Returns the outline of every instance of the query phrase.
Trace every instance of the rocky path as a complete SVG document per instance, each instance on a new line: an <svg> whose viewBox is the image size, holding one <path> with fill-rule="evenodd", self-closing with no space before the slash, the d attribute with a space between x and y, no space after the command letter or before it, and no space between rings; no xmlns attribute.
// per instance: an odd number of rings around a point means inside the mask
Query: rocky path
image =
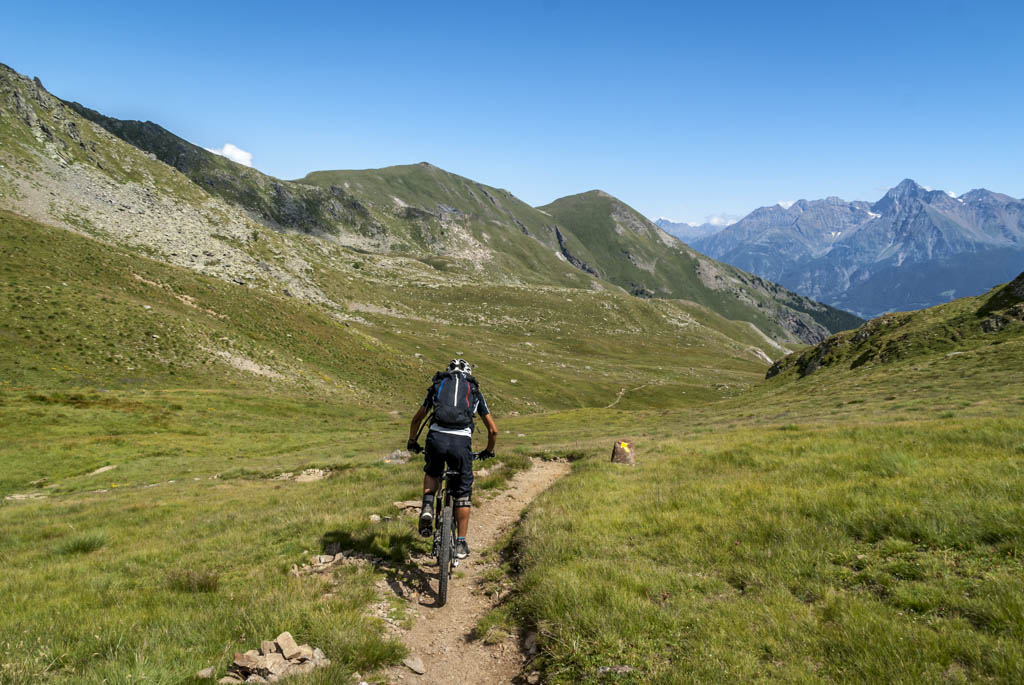
<svg viewBox="0 0 1024 685"><path fill-rule="evenodd" d="M399 635L409 648L411 657L421 662L424 673L418 674L405 665L395 666L379 676L390 683L430 684L439 683L464 685L510 683L522 672L524 657L514 636L491 646L472 638L472 631L478 620L494 607L496 600L488 597L480 590L482 575L494 565L483 559L482 553L493 545L519 518L523 509L537 496L556 480L570 471L570 464L563 462L534 460L532 468L516 475L507 490L473 510L468 538L473 554L461 564L450 585L447 605L436 608L437 570L432 558L422 559L418 562L428 588L419 594L415 621L410 630L402 630Z"/></svg>

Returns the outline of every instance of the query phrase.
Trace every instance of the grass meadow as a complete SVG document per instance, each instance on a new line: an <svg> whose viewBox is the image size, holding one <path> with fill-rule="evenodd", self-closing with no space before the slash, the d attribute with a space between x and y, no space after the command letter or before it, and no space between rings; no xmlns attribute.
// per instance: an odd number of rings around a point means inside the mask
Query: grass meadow
<svg viewBox="0 0 1024 685"><path fill-rule="evenodd" d="M388 464L382 457L404 444L409 418L310 400L226 392L169 391L139 393L4 392L0 413L6 439L0 447L4 492L39 496L0 505L0 596L4 597L0 621L0 682L128 682L181 683L200 669L214 664L222 674L235 652L250 649L286 630L331 655L332 666L296 682L347 682L350 673L397 661L405 647L385 637L381 620L368 616L367 605L376 600L375 574L347 567L336 571L336 585L316 576L296 578L287 574L293 564L303 565L329 542L343 539L348 547L400 562L425 547L408 517L400 519L393 501L418 498L422 463ZM505 462L477 484L478 497L504 485L508 475L529 465L521 455L505 454ZM327 480L305 483L274 479L283 472L299 472L310 467L331 470Z"/></svg>
<svg viewBox="0 0 1024 685"><path fill-rule="evenodd" d="M1024 680L1024 472L1024 336L1016 319L994 334L979 333L979 297L882 326L878 337L845 336L821 370L801 379L793 367L766 383L754 332L692 303L557 288L501 287L454 279L428 264L322 246L327 258L316 279L340 307L329 312L282 295L232 285L0 212L0 600L0 682L180 683L285 630L328 653L333 666L297 682L337 683L400 659L405 651L367 610L377 597L373 573L341 568L336 579L288 574L333 540L399 563L424 544L391 505L420 492L420 464L385 464L383 457L406 442L408 419L434 370L454 355L473 360L500 429L498 452L505 465L477 483L479 496L501 488L529 456L572 458L574 470L534 503L504 551L516 591L479 628L482 639L518 628L539 633L537 667L550 682L1019 682ZM634 468L607 464L612 440L634 439L640 460ZM330 469L330 478L308 484L274 478L309 468ZM254 375L225 358L252 362L274 374Z"/></svg>
<svg viewBox="0 0 1024 685"><path fill-rule="evenodd" d="M683 411L652 412L629 421L612 413L599 417L581 441L558 442L559 414L547 417L548 427L537 434L548 453L583 452L572 473L533 504L507 552L518 568L518 591L499 614L539 633L540 665L550 682L904 682L1022 682L1024 673L1024 349L1019 339L1000 339L955 355L942 353L871 369L819 374L790 383L768 383L743 397ZM638 466L624 467L608 463L608 429L637 440ZM629 665L629 673L599 670Z"/></svg>

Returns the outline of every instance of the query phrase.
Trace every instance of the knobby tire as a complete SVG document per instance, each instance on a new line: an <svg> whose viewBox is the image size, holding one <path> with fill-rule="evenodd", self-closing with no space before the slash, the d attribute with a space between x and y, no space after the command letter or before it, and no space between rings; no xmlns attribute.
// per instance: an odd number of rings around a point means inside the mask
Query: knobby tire
<svg viewBox="0 0 1024 685"><path fill-rule="evenodd" d="M438 551L439 578L438 605L443 607L447 601L448 584L451 573L451 566L454 543L452 538L453 520L453 507L449 505L444 508L440 525L440 547Z"/></svg>

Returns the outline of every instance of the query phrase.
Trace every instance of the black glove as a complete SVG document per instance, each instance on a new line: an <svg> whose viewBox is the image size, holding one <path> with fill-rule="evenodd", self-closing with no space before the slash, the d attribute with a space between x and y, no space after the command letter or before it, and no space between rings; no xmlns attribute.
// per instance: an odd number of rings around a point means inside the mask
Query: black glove
<svg viewBox="0 0 1024 685"><path fill-rule="evenodd" d="M407 444L407 448L411 453L418 454L423 451L417 440L410 438Z"/></svg>
<svg viewBox="0 0 1024 685"><path fill-rule="evenodd" d="M484 460L486 459L493 458L496 454L492 451L486 449L478 453L478 459Z"/></svg>

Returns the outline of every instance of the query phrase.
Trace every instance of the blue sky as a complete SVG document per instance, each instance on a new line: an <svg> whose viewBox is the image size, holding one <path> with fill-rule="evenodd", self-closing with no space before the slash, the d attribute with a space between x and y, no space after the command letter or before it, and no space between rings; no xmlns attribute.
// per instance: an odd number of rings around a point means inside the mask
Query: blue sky
<svg viewBox="0 0 1024 685"><path fill-rule="evenodd" d="M217 149L228 143L252 154L253 166L281 178L296 178L316 169L365 168L424 161L510 191L534 205L597 187L609 191L648 215L695 221L710 215L738 215L772 202L829 196L873 200L905 177L959 194L977 186L1024 197L1024 46L1024 2L857 2L616 3L527 0L517 3L239 3L210 0L203 3L9 3L0 26L0 61L41 80L51 92L116 117L153 120L194 143Z"/></svg>

